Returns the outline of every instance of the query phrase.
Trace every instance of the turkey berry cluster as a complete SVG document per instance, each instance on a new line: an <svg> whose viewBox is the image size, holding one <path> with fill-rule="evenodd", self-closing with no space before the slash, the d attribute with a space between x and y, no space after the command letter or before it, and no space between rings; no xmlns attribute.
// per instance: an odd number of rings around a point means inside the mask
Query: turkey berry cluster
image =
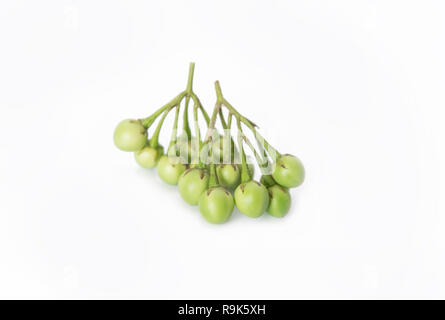
<svg viewBox="0 0 445 320"><path fill-rule="evenodd" d="M194 63L190 63L188 80L186 89L165 105L146 118L124 120L118 124L114 132L114 143L122 151L133 152L136 162L143 168L150 169L157 166L157 171L161 179L168 184L177 185L181 196L188 204L199 207L200 214L210 223L221 224L229 220L235 207L243 214L252 218L258 218L266 212L273 217L284 217L288 212L292 203L289 188L297 187L303 183L305 176L305 170L300 160L293 155L280 153L265 140L257 130L257 126L251 121L236 110L223 96L219 82L215 82L217 100L210 117L192 88L194 69ZM170 140L166 150L159 142L160 131L168 114L174 111L175 116ZM262 174L259 182L254 179L254 166L247 156L245 150L246 146L251 150ZM207 125L205 137L201 137L198 115L201 115ZM242 128L250 130L255 138L257 148L253 145L244 133ZM189 107L191 101L193 118L193 136L189 118ZM236 139L231 135L232 121L238 130ZM178 136L178 124L182 108L182 132ZM148 131L159 117L158 123L149 139ZM224 134L219 133L215 126L219 118ZM222 111L227 110L227 117Z"/></svg>

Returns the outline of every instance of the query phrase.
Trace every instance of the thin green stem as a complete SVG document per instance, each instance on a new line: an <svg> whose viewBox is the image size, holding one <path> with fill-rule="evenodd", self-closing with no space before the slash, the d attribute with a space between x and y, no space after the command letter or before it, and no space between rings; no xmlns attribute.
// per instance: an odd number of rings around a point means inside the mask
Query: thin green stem
<svg viewBox="0 0 445 320"><path fill-rule="evenodd" d="M224 99L222 93L221 87L219 81L215 81L215 84L214 82L217 98L217 103L222 104Z"/></svg>
<svg viewBox="0 0 445 320"><path fill-rule="evenodd" d="M206 156L208 156L210 150L210 156L213 158L215 155L212 150L214 145L213 142L215 127L216 122L219 110L221 108L221 104L217 103L216 103L209 123L206 136L203 143L202 148L200 148L200 164L202 160L202 156L203 156L201 151L204 150L207 152ZM207 149L208 145L210 145L209 149ZM212 164L215 161L211 161Z"/></svg>
<svg viewBox="0 0 445 320"><path fill-rule="evenodd" d="M274 148L259 134L255 128L255 124L251 121L240 114L227 100L223 98L223 105L228 108L230 112L234 114L237 119L238 119L248 127L253 133L258 143L263 143L266 149L271 155L275 154L276 156L274 157L278 157L282 155Z"/></svg>
<svg viewBox="0 0 445 320"><path fill-rule="evenodd" d="M226 123L222 109L223 108L220 108L219 113L219 119L220 117L221 124L224 130L223 151L226 151L223 155L223 163L233 163L232 160L233 160L235 156L236 148L231 146L235 146L235 144L233 139L230 133L232 119L232 115L233 114L229 113L228 117L228 123ZM228 150L230 150L230 154L227 154L227 149Z"/></svg>
<svg viewBox="0 0 445 320"><path fill-rule="evenodd" d="M185 90L179 94L174 98L162 107L160 108L147 118L141 119L141 121L144 126L144 127L148 129L163 112L172 107L176 105L183 99L186 94Z"/></svg>
<svg viewBox="0 0 445 320"><path fill-rule="evenodd" d="M167 108L164 112L161 119L160 120L150 141L150 145L151 147L156 148L159 144L159 135L163 124L165 119L170 111L175 107L175 105Z"/></svg>
<svg viewBox="0 0 445 320"><path fill-rule="evenodd" d="M195 64L194 62L190 62L189 66L189 70L188 79L186 90L187 94L190 95L192 93L193 89L192 90L193 85L193 81L194 71Z"/></svg>
<svg viewBox="0 0 445 320"><path fill-rule="evenodd" d="M177 140L177 131L179 116L180 106L178 105L177 104L176 109L174 123L172 131L171 136L170 142L167 151L168 151L176 144ZM175 149L175 154L176 152L176 147Z"/></svg>
<svg viewBox="0 0 445 320"><path fill-rule="evenodd" d="M244 135L242 131L241 122L239 117L237 117L238 135L238 145L241 155L242 164L241 175L241 183L247 182L251 180L252 178L250 175L250 173L247 165L246 156L243 145L243 137Z"/></svg>
<svg viewBox="0 0 445 320"><path fill-rule="evenodd" d="M197 145L198 157L198 166L201 167L202 167L203 164L202 161L200 154L201 150L201 137L199 125L198 120L198 105L195 104L193 110L194 116L195 136ZM194 160L192 156L192 161L196 160L195 159Z"/></svg>
<svg viewBox="0 0 445 320"><path fill-rule="evenodd" d="M231 129L231 125L233 116L233 113L229 112L227 126L229 130Z"/></svg>
<svg viewBox="0 0 445 320"><path fill-rule="evenodd" d="M199 101L198 99L199 104L199 108L205 119L207 126L209 125L210 119L210 118L206 111L202 105Z"/></svg>
<svg viewBox="0 0 445 320"><path fill-rule="evenodd" d="M263 174L263 169L268 163L268 159L266 158L262 158L256 150L248 138L244 135L243 138L244 141L252 151L254 154L254 156L259 167Z"/></svg>
<svg viewBox="0 0 445 320"><path fill-rule="evenodd" d="M210 121L210 120L209 116L206 111L203 107L199 99L196 94L192 92L190 95L193 100L194 104L197 105L204 117L207 124L208 126Z"/></svg>
<svg viewBox="0 0 445 320"><path fill-rule="evenodd" d="M186 135L189 141L190 141L191 137L191 132L188 119L188 112L189 102L191 97L193 93L193 80L195 64L196 63L192 62L189 64L189 68L188 79L186 89L185 106L183 116L183 131Z"/></svg>
<svg viewBox="0 0 445 320"><path fill-rule="evenodd" d="M229 109L229 111L235 115L235 117L248 126L249 129L253 132L258 143L260 143L259 139L263 143L268 151L269 152L278 156L280 156L280 153L274 148L256 131L255 127L256 125L251 121L240 114L227 100L223 97L219 81L215 81L215 88L217 96L217 101Z"/></svg>
<svg viewBox="0 0 445 320"><path fill-rule="evenodd" d="M221 124L221 125L225 131L227 128L227 124L226 124L222 110L222 108L220 108L219 111L219 116Z"/></svg>
<svg viewBox="0 0 445 320"><path fill-rule="evenodd" d="M218 177L217 177L215 164L212 162L209 169L210 171L209 184L209 188L215 187L220 185L219 184Z"/></svg>
<svg viewBox="0 0 445 320"><path fill-rule="evenodd" d="M187 138L190 142L191 138L191 131L188 118L190 95L187 95L185 99L185 102L183 114L183 132L187 137Z"/></svg>
<svg viewBox="0 0 445 320"><path fill-rule="evenodd" d="M204 141L204 145L205 145L212 139L214 132L216 123L216 119L218 115L219 109L221 108L221 104L220 104L217 102L215 106L211 117L210 120L206 137Z"/></svg>

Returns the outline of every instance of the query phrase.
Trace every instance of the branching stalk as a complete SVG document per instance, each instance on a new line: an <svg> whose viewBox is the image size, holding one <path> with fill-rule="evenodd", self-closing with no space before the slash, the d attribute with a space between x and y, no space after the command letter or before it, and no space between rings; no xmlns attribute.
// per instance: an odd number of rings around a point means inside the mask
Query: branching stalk
<svg viewBox="0 0 445 320"><path fill-rule="evenodd" d="M164 112L156 128L152 138L150 141L150 146L154 148L158 147L159 143L159 135L163 124L168 114L176 105L175 105L168 107Z"/></svg>
<svg viewBox="0 0 445 320"><path fill-rule="evenodd" d="M160 108L147 118L141 119L143 126L148 129L162 113L168 109L173 107L180 103L186 94L185 90L179 94L169 102L167 104Z"/></svg>

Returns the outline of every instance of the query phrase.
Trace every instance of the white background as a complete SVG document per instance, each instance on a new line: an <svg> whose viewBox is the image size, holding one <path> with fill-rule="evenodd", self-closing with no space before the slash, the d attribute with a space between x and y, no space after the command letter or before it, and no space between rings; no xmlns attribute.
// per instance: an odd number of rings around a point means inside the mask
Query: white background
<svg viewBox="0 0 445 320"><path fill-rule="evenodd" d="M0 298L430 298L445 298L445 131L444 127L445 87L444 1L38 1L1 1L0 10ZM265 216L253 221L236 211L227 225L211 226L201 218L198 209L184 204L175 188L163 184L154 172L138 168L131 155L115 149L112 139L114 126L123 118L147 116L185 88L189 60L196 62L194 87L209 112L215 101L213 80L220 79L225 97L260 126L261 132L282 152L298 155L305 164L308 178L302 187L291 191L294 200L290 214L282 220Z"/></svg>

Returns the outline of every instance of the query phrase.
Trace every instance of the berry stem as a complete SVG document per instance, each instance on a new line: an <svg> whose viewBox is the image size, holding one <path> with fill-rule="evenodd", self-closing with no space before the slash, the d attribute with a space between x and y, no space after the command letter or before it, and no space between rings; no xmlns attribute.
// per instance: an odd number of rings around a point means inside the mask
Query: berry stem
<svg viewBox="0 0 445 320"><path fill-rule="evenodd" d="M226 123L224 117L222 110L222 108L220 108L219 111L219 116L221 124L221 125L225 131L226 129L227 131L227 127L228 128Z"/></svg>
<svg viewBox="0 0 445 320"><path fill-rule="evenodd" d="M255 148L250 141L245 135L243 135L243 139L244 141L252 151L254 154L254 156L259 167L263 175L264 174L265 174L264 168L268 166L269 163L266 154L264 158L259 155Z"/></svg>
<svg viewBox="0 0 445 320"><path fill-rule="evenodd" d="M230 113L233 113L234 116L242 122L253 132L258 143L263 143L266 148L271 155L274 159L282 155L266 141L255 129L256 125L251 121L240 114L227 100L223 97L219 81L215 81L215 87L217 95L217 102L229 109Z"/></svg>
<svg viewBox="0 0 445 320"><path fill-rule="evenodd" d="M191 96L192 100L193 99L195 105L197 105L201 112L204 117L207 124L208 125L210 120L208 115L204 108L203 107L198 97L192 91Z"/></svg>
<svg viewBox="0 0 445 320"><path fill-rule="evenodd" d="M230 112L234 114L237 119L239 118L239 120L247 126L253 133L257 142L257 143L264 144L264 145L266 149L271 155L274 159L282 155L266 141L258 132L255 127L256 125L251 121L240 114L227 100L223 98L223 105L228 108Z"/></svg>
<svg viewBox="0 0 445 320"><path fill-rule="evenodd" d="M176 154L176 147L175 145L177 141L177 130L179 117L179 113L180 109L179 104L176 108L174 123L171 135L171 137L170 142L167 151L168 153L172 147L175 146L175 150L171 150Z"/></svg>
<svg viewBox="0 0 445 320"><path fill-rule="evenodd" d="M190 62L189 67L188 80L186 90L187 95L190 95L193 91L192 86L193 88L193 82L194 70L195 64L194 62Z"/></svg>
<svg viewBox="0 0 445 320"><path fill-rule="evenodd" d="M204 166L203 165L200 155L201 147L201 137L199 125L198 120L198 106L195 102L193 110L194 116L195 136L197 145L198 157L198 166L200 167ZM192 154L192 162L195 160Z"/></svg>
<svg viewBox="0 0 445 320"><path fill-rule="evenodd" d="M188 118L190 96L188 94L185 99L185 102L183 114L183 132L187 137L187 138L190 142L191 138L191 131Z"/></svg>
<svg viewBox="0 0 445 320"><path fill-rule="evenodd" d="M161 119L160 120L151 139L150 140L150 146L154 148L156 148L159 144L159 135L164 121L169 112L177 105L172 105L174 106L169 106L164 112Z"/></svg>
<svg viewBox="0 0 445 320"><path fill-rule="evenodd" d="M141 121L145 128L148 129L162 113L168 109L173 107L180 103L186 94L185 90L179 94L174 98L162 107L160 108L147 118L141 119Z"/></svg>
<svg viewBox="0 0 445 320"><path fill-rule="evenodd" d="M220 108L219 113L221 124L224 130L223 150L228 151L226 150L230 150L230 154L226 154L226 152L224 152L223 157L223 163L233 163L233 160L235 156L236 155L231 153L235 153L236 147L235 149L234 147L232 151L232 146L236 146L235 145L234 141L230 133L231 127L232 118L232 114L230 113L229 112L228 119L228 123L226 123L223 112L222 108Z"/></svg>
<svg viewBox="0 0 445 320"><path fill-rule="evenodd" d="M214 134L216 122L219 111L220 110L222 106L220 101L222 97L220 93L221 92L219 89L219 97L218 94L218 89L216 89L217 91L217 101L213 110L213 112L209 122L207 131L202 148L203 150L210 142L211 144L211 148L210 149L212 149L213 145L213 141L212 141ZM211 155L211 157L214 157L214 153L210 150ZM201 148L200 151L200 162L202 157L201 152ZM217 86L217 82L216 81L215 86L216 87Z"/></svg>
<svg viewBox="0 0 445 320"><path fill-rule="evenodd" d="M186 88L185 93L186 91L185 106L183 116L183 131L186 135L188 140L190 141L191 137L191 132L188 119L188 112L189 102L191 97L193 93L193 80L195 64L194 62L190 62L189 67L188 79Z"/></svg>
<svg viewBox="0 0 445 320"><path fill-rule="evenodd" d="M227 126L229 130L231 129L231 125L233 116L233 113L229 112Z"/></svg>
<svg viewBox="0 0 445 320"><path fill-rule="evenodd" d="M219 184L218 177L217 177L215 164L213 162L210 164L210 168L209 187L210 188L217 186L219 186Z"/></svg>
<svg viewBox="0 0 445 320"><path fill-rule="evenodd" d="M243 139L244 135L242 131L241 122L239 118L237 116L238 136L238 145L241 155L242 164L241 175L241 183L249 182L252 178L249 171L246 160L246 155L244 151L243 143Z"/></svg>
<svg viewBox="0 0 445 320"><path fill-rule="evenodd" d="M211 117L210 120L206 137L204 141L204 145L205 145L210 141L212 140L213 134L215 129L216 121L218 114L220 107L221 109L221 105L218 101L215 106Z"/></svg>
<svg viewBox="0 0 445 320"><path fill-rule="evenodd" d="M210 118L206 111L203 107L201 103L200 103L198 99L199 104L199 108L205 119L207 126L209 125L210 119Z"/></svg>
<svg viewBox="0 0 445 320"><path fill-rule="evenodd" d="M217 98L217 104L222 104L224 100L222 93L221 87L219 81L217 81L219 80L215 81L215 87Z"/></svg>

